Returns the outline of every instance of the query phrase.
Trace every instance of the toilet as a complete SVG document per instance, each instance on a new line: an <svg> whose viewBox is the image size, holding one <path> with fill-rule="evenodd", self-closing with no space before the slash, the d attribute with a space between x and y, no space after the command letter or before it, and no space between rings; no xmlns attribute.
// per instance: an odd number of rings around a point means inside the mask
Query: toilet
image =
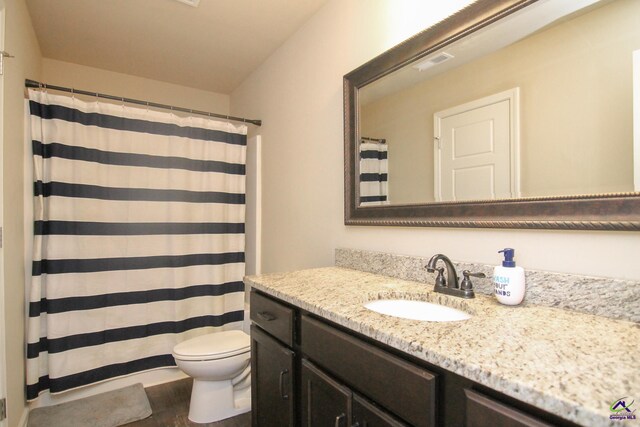
<svg viewBox="0 0 640 427"><path fill-rule="evenodd" d="M194 379L188 417L190 421L197 423L210 423L238 415L250 411L251 407L250 372L250 336L243 331L234 330L213 333L196 337L177 344L173 350L173 356L179 369Z"/></svg>

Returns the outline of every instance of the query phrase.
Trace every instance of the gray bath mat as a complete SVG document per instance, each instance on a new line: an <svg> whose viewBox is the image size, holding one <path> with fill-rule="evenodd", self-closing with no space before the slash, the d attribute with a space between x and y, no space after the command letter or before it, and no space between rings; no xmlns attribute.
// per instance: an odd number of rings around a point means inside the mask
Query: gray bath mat
<svg viewBox="0 0 640 427"><path fill-rule="evenodd" d="M115 427L149 417L152 413L150 405L142 384L136 384L124 388L57 405L34 409L29 413L28 427Z"/></svg>

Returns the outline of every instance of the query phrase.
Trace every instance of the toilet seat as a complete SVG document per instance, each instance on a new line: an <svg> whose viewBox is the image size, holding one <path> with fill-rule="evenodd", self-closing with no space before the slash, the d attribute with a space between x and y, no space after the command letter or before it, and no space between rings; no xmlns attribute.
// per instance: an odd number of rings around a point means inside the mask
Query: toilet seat
<svg viewBox="0 0 640 427"><path fill-rule="evenodd" d="M245 353L250 351L250 337L242 331L232 331L216 332L196 337L177 344L174 348L173 353L174 358L187 361L212 360L222 359Z"/></svg>

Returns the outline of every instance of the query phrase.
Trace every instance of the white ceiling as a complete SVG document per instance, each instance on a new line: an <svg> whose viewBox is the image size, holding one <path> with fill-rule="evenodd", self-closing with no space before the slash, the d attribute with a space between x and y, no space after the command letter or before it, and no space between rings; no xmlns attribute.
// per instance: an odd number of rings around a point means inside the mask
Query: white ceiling
<svg viewBox="0 0 640 427"><path fill-rule="evenodd" d="M44 57L221 93L229 94L237 86L327 1L324 0L202 0L197 8L171 0L26 0L40 45Z"/></svg>

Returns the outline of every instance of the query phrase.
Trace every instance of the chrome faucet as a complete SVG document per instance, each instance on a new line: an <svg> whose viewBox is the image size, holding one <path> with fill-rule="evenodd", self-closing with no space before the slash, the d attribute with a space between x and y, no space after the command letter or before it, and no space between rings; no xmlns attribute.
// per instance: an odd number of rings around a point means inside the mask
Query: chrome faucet
<svg viewBox="0 0 640 427"><path fill-rule="evenodd" d="M436 254L431 258L426 266L427 271L432 273L438 270L438 274L435 281L434 291L445 294L465 298L474 298L475 296L470 277L477 277L482 278L486 277L484 273L472 273L468 270L463 270L463 280L459 285L458 278L455 267L450 259L446 256L442 254ZM447 271L447 275L446 280L443 274L445 268L437 268L436 265L439 260L443 261Z"/></svg>

